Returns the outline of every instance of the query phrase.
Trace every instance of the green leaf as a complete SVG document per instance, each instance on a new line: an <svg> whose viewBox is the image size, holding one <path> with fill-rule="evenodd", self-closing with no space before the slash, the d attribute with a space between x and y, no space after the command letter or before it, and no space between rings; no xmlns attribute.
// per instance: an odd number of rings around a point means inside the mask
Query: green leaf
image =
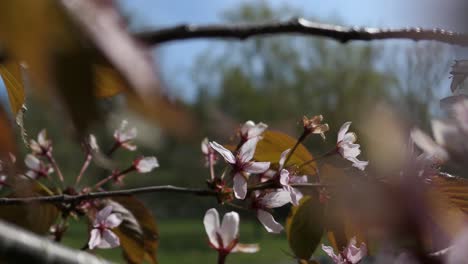
<svg viewBox="0 0 468 264"><path fill-rule="evenodd" d="M268 161L277 164L280 158L281 153L295 145L297 140L284 133L276 131L271 131L269 130L264 132L262 136L263 138L257 145L255 154L254 159L258 161ZM292 156L286 165L287 166L295 165L299 166L305 162L312 160L313 159L312 155L301 143L294 152ZM308 175L316 175L316 164L317 163L313 162L308 164L301 168L300 173Z"/></svg>
<svg viewBox="0 0 468 264"><path fill-rule="evenodd" d="M324 209L317 196L304 196L301 200L298 206L292 208L291 212L287 219L286 226L287 237L290 247L297 258L304 260L309 260L320 242L324 231Z"/></svg>
<svg viewBox="0 0 468 264"><path fill-rule="evenodd" d="M159 233L155 219L152 214L144 205L140 200L132 196L126 197L117 197L112 199L109 203L113 205L114 211L120 213L124 220L120 226L113 230L119 237L123 251L125 257L129 263L143 263L145 260L150 263L155 264L157 263L157 251L159 243Z"/></svg>

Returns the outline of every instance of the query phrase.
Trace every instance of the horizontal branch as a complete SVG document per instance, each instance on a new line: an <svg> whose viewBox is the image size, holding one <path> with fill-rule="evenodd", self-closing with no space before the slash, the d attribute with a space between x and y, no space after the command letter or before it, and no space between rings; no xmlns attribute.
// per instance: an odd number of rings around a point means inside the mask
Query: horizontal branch
<svg viewBox="0 0 468 264"><path fill-rule="evenodd" d="M360 27L349 27L320 23L307 20L303 18L295 18L287 21L263 23L255 23L232 25L223 24L205 25L194 25L186 24L165 28L137 33L136 36L149 45L154 45L172 41L205 38L230 39L244 40L251 37L284 34L295 34L322 37L330 38L343 43L354 40L369 41L373 40L394 39L405 39L417 41L422 40L432 40L455 45L468 46L468 35L441 29L424 29L418 28L388 29L384 29Z"/></svg>
<svg viewBox="0 0 468 264"><path fill-rule="evenodd" d="M126 196L149 193L165 192L170 193L177 193L190 194L200 196L219 196L218 192L212 190L206 189L189 188L166 185L164 186L152 186L137 188L120 190L110 191L93 192L85 194L71 195L63 194L59 195L26 197L16 198L0 198L0 205L8 205L30 203L35 202L52 203L56 204L65 203L78 203L82 201L102 198ZM310 183L305 183L301 184L291 184L295 187L311 187L313 188L326 186L322 184ZM275 186L270 184L265 184L265 185L249 188L250 191L255 190L276 188Z"/></svg>

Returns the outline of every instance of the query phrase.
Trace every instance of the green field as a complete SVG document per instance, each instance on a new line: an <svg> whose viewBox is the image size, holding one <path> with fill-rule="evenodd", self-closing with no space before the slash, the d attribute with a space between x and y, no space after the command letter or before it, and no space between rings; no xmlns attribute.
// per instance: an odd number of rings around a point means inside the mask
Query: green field
<svg viewBox="0 0 468 264"><path fill-rule="evenodd" d="M216 263L216 252L207 246L207 238L202 221L192 220L164 220L158 222L161 240L158 256L159 262L163 264L168 263ZM241 232L240 239L241 243L259 243L260 247L260 252L254 254L236 253L231 254L227 259L227 263L253 263L257 264L288 263L297 263L284 252L289 252L288 244L284 234L278 235L272 235L267 233L258 222L242 222L240 228ZM87 226L77 224L71 226L64 240L64 244L76 248L80 248L85 244L88 237L87 232ZM109 260L119 263L125 263L121 257L120 250L97 250L96 254L100 255Z"/></svg>

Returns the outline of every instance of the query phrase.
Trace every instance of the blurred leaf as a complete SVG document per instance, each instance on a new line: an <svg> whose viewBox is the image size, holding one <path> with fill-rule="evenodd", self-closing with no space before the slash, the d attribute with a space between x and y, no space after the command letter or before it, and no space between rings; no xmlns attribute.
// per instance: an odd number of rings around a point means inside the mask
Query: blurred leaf
<svg viewBox="0 0 468 264"><path fill-rule="evenodd" d="M319 244L321 240L324 229L324 223L323 206L320 202L316 194L316 197L304 196L297 207L293 207L287 219L286 226L287 237L290 246L296 257L306 260L310 259L313 253Z"/></svg>
<svg viewBox="0 0 468 264"><path fill-rule="evenodd" d="M113 198L110 202L114 207L114 211L120 213L123 217L124 220L121 225L114 230L120 239L125 258L131 263L141 263L145 260L153 264L157 263L157 250L159 243L159 234L156 222L152 214L144 205L141 201L132 196L133 197L119 197Z"/></svg>
<svg viewBox="0 0 468 264"><path fill-rule="evenodd" d="M105 98L114 96L128 89L125 84L125 81L120 75L117 71L108 65L96 64L94 67L96 78L96 85L94 93L98 98Z"/></svg>
<svg viewBox="0 0 468 264"><path fill-rule="evenodd" d="M16 117L24 103L25 98L23 80L22 75L22 71L21 67L19 63L15 61L16 62L8 62L0 66L0 74L5 84L8 95L10 106L13 113Z"/></svg>
<svg viewBox="0 0 468 264"><path fill-rule="evenodd" d="M293 147L297 140L293 138L288 135L281 132L267 130L262 135L263 139L259 141L257 145L255 154L254 159L260 161L268 161L277 164L280 158L281 153L288 149ZM300 144L295 151L289 161L285 166L289 166L294 165L298 166L305 162L313 159L313 157L309 151L301 144ZM300 172L307 175L316 175L316 163L312 162L302 168L301 168Z"/></svg>
<svg viewBox="0 0 468 264"><path fill-rule="evenodd" d="M59 215L59 211L55 205L48 203L27 203L29 204L11 205L0 205L0 218L6 221L36 233L43 235L47 233L51 225L55 222ZM18 197L42 196L49 195L46 191L42 190L41 187L28 180L18 180L14 183L15 189L14 193L8 196L9 198Z"/></svg>

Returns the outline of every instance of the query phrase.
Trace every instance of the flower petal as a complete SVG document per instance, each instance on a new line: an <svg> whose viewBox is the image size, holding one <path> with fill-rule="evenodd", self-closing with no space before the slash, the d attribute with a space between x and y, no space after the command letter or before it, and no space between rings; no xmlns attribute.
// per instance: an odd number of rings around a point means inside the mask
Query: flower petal
<svg viewBox="0 0 468 264"><path fill-rule="evenodd" d="M262 224L268 232L273 233L279 233L283 230L283 226L277 222L275 220L271 214L266 211L260 209L258 210L257 211L257 217L258 219Z"/></svg>
<svg viewBox="0 0 468 264"><path fill-rule="evenodd" d="M245 199L247 192L247 182L245 178L239 173L238 173L234 176L233 181L233 186L235 197L238 199Z"/></svg>
<svg viewBox="0 0 468 264"><path fill-rule="evenodd" d="M214 208L210 208L205 214L203 222L205 227L206 232L208 236L210 242L214 247L218 248L219 246L217 236L217 232L218 232L220 228L219 215L216 209Z"/></svg>
<svg viewBox="0 0 468 264"><path fill-rule="evenodd" d="M102 222L106 221L106 220L111 214L113 209L112 205L108 205L99 211L96 215L96 221L98 222Z"/></svg>
<svg viewBox="0 0 468 264"><path fill-rule="evenodd" d="M202 141L201 144L201 150L203 154L208 155L209 153L209 147L210 147L208 138L205 137Z"/></svg>
<svg viewBox="0 0 468 264"><path fill-rule="evenodd" d="M338 138L337 142L343 141L343 140L345 136L345 135L349 129L349 128L351 124L351 122L347 121L349 122L345 122L341 127L338 133L338 137L336 138Z"/></svg>
<svg viewBox="0 0 468 264"><path fill-rule="evenodd" d="M248 162L244 165L243 170L246 172L255 174L262 173L266 172L269 168L270 166L270 162Z"/></svg>
<svg viewBox="0 0 468 264"><path fill-rule="evenodd" d="M260 139L259 137L255 137L248 140L240 147L239 152L239 160L243 163L250 161L253 157L255 152L256 146L258 142Z"/></svg>
<svg viewBox="0 0 468 264"><path fill-rule="evenodd" d="M28 154L25 159L25 163L26 165L29 169L37 171L40 170L41 164L40 160L38 158L31 154Z"/></svg>
<svg viewBox="0 0 468 264"><path fill-rule="evenodd" d="M159 167L159 164L157 159L153 156L154 157L146 157L138 159L135 162L135 167L139 173L146 173L150 172L155 168Z"/></svg>
<svg viewBox="0 0 468 264"><path fill-rule="evenodd" d="M275 192L271 192L266 194L262 197L260 199L260 203L264 206L268 208L275 208L280 207L290 202L291 200L290 192L282 189L280 190Z"/></svg>
<svg viewBox="0 0 468 264"><path fill-rule="evenodd" d="M303 195L297 188L292 188L294 187L289 186L289 190L291 201L292 204L296 206L299 205L299 201L302 199Z"/></svg>
<svg viewBox="0 0 468 264"><path fill-rule="evenodd" d="M101 234L99 230L97 229L92 229L91 232L90 239L88 243L88 245L89 249L93 249L98 246L101 242Z"/></svg>
<svg viewBox="0 0 468 264"><path fill-rule="evenodd" d="M232 241L238 238L239 228L239 221L240 223L239 214L236 212L230 212L226 214L225 214L223 218L221 226L220 231L223 242L223 246L226 247L231 244Z"/></svg>
<svg viewBox="0 0 468 264"><path fill-rule="evenodd" d="M429 159L433 157L437 159L442 161L446 161L448 158L448 154L446 150L435 142L426 134L420 130L418 129L413 129L411 132L411 138L416 145L423 151L429 155Z"/></svg>
<svg viewBox="0 0 468 264"><path fill-rule="evenodd" d="M123 219L121 218L120 214L118 214L112 213L114 214L110 214L106 219L104 223L106 227L110 228L114 228L118 226L122 223Z"/></svg>
<svg viewBox="0 0 468 264"><path fill-rule="evenodd" d="M326 246L322 244L322 250L332 259L334 263L344 264L345 263L341 256L337 256L334 252L333 248L330 246Z"/></svg>
<svg viewBox="0 0 468 264"><path fill-rule="evenodd" d="M284 151L283 151L280 156L279 163L278 161L279 165L279 169L281 170L284 166L285 165L284 163L288 155L291 150L292 149L288 149Z"/></svg>
<svg viewBox="0 0 468 264"><path fill-rule="evenodd" d="M231 164L235 164L236 163L236 159L232 152L225 148L221 145L216 142L210 142L210 146L222 156L225 160L227 162Z"/></svg>
<svg viewBox="0 0 468 264"><path fill-rule="evenodd" d="M232 250L231 252L235 252L250 253L255 253L259 251L259 245L257 244L244 244L238 243Z"/></svg>
<svg viewBox="0 0 468 264"><path fill-rule="evenodd" d="M100 248L114 248L119 246L120 245L120 241L117 235L110 230L108 229L104 229L106 230L102 231L102 238L101 243L97 246Z"/></svg>
<svg viewBox="0 0 468 264"><path fill-rule="evenodd" d="M289 186L290 177L289 176L289 171L284 169L282 169L280 173L280 184L284 186Z"/></svg>

